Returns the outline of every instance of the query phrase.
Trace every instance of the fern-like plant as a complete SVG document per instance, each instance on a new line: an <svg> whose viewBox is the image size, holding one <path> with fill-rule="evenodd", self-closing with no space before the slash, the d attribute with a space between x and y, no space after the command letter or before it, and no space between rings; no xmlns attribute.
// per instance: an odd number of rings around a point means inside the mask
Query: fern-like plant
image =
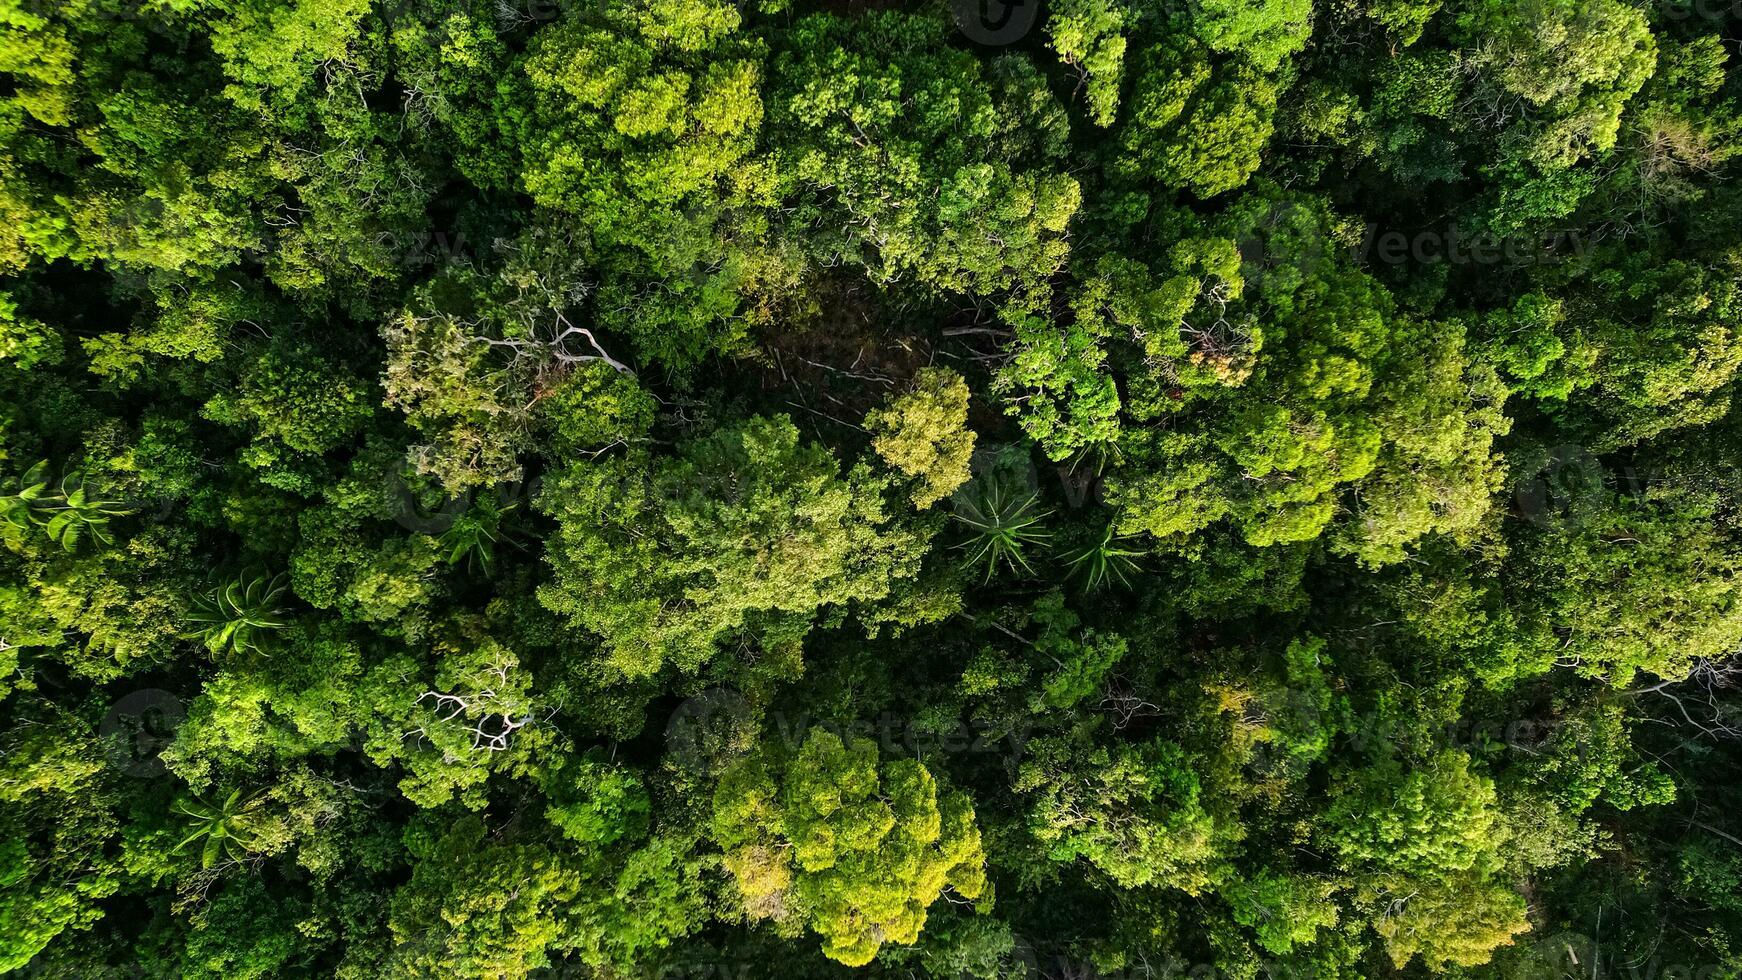
<svg viewBox="0 0 1742 980"><path fill-rule="evenodd" d="M502 507L486 497L478 500L446 530L437 539L451 565L464 561L470 567L487 576L491 572L495 545L502 537L500 523L502 516L515 507L514 502Z"/></svg>
<svg viewBox="0 0 1742 980"><path fill-rule="evenodd" d="M38 508L44 506L49 502L48 493L49 484L46 476L47 462L43 461L33 466L17 479L15 490L0 497L0 518L15 531L24 531L37 523L36 514Z"/></svg>
<svg viewBox="0 0 1742 980"><path fill-rule="evenodd" d="M1039 544L1052 536L1036 526L1052 512L1037 510L1038 493L1030 493L1024 498L1011 493L1003 481L992 478L955 504L954 518L969 529L970 538L956 546L968 552L963 564L970 566L985 565L984 581L990 581L1001 563L1016 571L1032 575L1033 571L1024 553L1026 547Z"/></svg>
<svg viewBox="0 0 1742 980"><path fill-rule="evenodd" d="M1114 581L1123 587L1130 588L1130 577L1138 568L1137 560L1144 552L1123 547L1127 539L1117 535L1113 524L1109 523L1097 541L1071 554L1068 558L1071 576L1079 578L1082 589L1086 592L1098 591Z"/></svg>
<svg viewBox="0 0 1742 980"><path fill-rule="evenodd" d="M75 551L87 537L103 544L114 544L107 528L110 518L128 513L126 506L118 501L102 499L87 487L82 473L74 472L62 478L56 496L44 498L47 517L35 516L35 520L43 525L48 536L68 552Z"/></svg>
<svg viewBox="0 0 1742 980"><path fill-rule="evenodd" d="M192 823L192 831L171 853L179 853L190 845L201 841L201 868L213 868L221 857L237 862L245 860L258 841L254 826L258 819L261 796L257 794L246 801L242 800L241 789L231 792L221 805L214 805L198 798L180 800L174 809Z"/></svg>
<svg viewBox="0 0 1742 980"><path fill-rule="evenodd" d="M263 650L271 633L288 626L290 622L284 602L288 581L283 573L270 578L244 573L196 600L188 618L194 627L183 634L184 638L201 640L211 654L259 652Z"/></svg>

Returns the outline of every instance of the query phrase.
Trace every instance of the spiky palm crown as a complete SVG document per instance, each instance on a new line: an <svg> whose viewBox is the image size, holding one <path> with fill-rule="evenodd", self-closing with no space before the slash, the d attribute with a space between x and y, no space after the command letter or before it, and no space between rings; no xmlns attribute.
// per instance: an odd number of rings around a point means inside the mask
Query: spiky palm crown
<svg viewBox="0 0 1742 980"><path fill-rule="evenodd" d="M251 576L246 572L196 600L187 618L194 625L184 636L190 639L200 639L211 654L258 652L263 650L269 634L290 625L284 601L288 581L283 573L272 577Z"/></svg>
<svg viewBox="0 0 1742 980"><path fill-rule="evenodd" d="M36 499L46 500L47 518L32 515L34 520L43 525L49 537L67 551L75 551L87 535L104 545L114 543L107 530L110 518L125 515L129 509L120 502L101 498L87 487L83 473L75 471L62 477L56 497L45 497L39 492ZM35 473L39 478L38 468L33 468L26 478Z"/></svg>
<svg viewBox="0 0 1742 980"><path fill-rule="evenodd" d="M1086 592L1097 591L1116 580L1121 587L1130 587L1130 575L1139 570L1137 560L1144 552L1124 547L1122 542L1129 540L1116 534L1116 523L1110 522L1096 541L1073 553L1068 558L1071 574L1080 578L1082 588Z"/></svg>
<svg viewBox="0 0 1742 980"><path fill-rule="evenodd" d="M175 809L194 824L193 832L181 841L171 853L179 853L190 844L203 838L205 842L201 850L201 868L208 869L214 867L220 857L227 857L232 861L243 861L254 846L255 836L252 825L261 796L257 795L243 802L240 789L233 790L221 805L214 805L197 798L178 802Z"/></svg>
<svg viewBox="0 0 1742 980"><path fill-rule="evenodd" d="M1013 570L1032 575L1033 570L1022 551L1027 545L1038 545L1052 536L1036 526L1052 512L1037 510L1038 492L1019 497L1010 491L1002 480L992 478L957 503L953 516L970 530L970 538L956 546L968 552L963 564L974 566L985 563L984 581L990 581L1001 561Z"/></svg>

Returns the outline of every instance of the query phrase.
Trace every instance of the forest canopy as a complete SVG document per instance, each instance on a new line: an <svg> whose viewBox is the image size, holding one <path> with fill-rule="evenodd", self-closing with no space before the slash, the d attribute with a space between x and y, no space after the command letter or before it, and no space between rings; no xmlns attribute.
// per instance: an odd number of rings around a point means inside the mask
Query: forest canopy
<svg viewBox="0 0 1742 980"><path fill-rule="evenodd" d="M1081 978L1742 978L1742 306L1742 3L1695 0L0 0L0 974L49 978L704 978L1014 980Z"/></svg>

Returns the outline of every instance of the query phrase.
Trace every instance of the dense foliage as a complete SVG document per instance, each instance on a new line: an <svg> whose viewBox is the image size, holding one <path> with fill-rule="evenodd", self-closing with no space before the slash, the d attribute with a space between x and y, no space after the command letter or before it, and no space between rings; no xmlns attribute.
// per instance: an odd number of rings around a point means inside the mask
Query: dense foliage
<svg viewBox="0 0 1742 980"><path fill-rule="evenodd" d="M1742 5L1698 0L1054 0L1046 8L935 0L0 0L0 972L43 977L563 977L998 978L1742 977L1742 276Z"/></svg>

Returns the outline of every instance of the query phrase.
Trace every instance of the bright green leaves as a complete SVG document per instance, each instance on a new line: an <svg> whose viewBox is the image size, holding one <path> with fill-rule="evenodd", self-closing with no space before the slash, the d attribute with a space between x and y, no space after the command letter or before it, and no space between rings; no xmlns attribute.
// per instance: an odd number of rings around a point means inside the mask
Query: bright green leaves
<svg viewBox="0 0 1742 980"><path fill-rule="evenodd" d="M272 633L286 627L290 623L284 601L288 586L287 577L282 573L275 577L245 573L196 599L186 618L192 628L184 635L201 641L212 655L261 653L265 648Z"/></svg>
<svg viewBox="0 0 1742 980"><path fill-rule="evenodd" d="M1205 0L1191 8L1189 19L1192 32L1212 50L1219 53L1243 55L1261 70L1271 71L1305 45L1311 28L1313 5L1310 0Z"/></svg>
<svg viewBox="0 0 1742 980"><path fill-rule="evenodd" d="M49 506L51 501L47 476L47 461L43 460L32 466L13 481L13 485L5 495L0 497L0 518L4 519L8 540L17 540L36 523L37 508Z"/></svg>
<svg viewBox="0 0 1742 980"><path fill-rule="evenodd" d="M1241 61L1214 61L1201 46L1188 43L1157 47L1148 52L1138 73L1125 124L1120 130L1115 172L1131 180L1152 180L1165 187L1187 190L1199 198L1209 198L1244 185L1258 167L1260 156L1272 133L1278 93L1275 81Z"/></svg>
<svg viewBox="0 0 1742 980"><path fill-rule="evenodd" d="M970 567L984 566L983 582L989 582L1003 564L1011 571L1032 575L1034 571L1026 556L1026 549L1040 546L1052 535L1042 527L1042 522L1051 512L1038 509L1038 494L1023 492L996 474L975 483L954 505L952 518L965 528L965 539L956 546L964 551L963 564Z"/></svg>
<svg viewBox="0 0 1742 980"><path fill-rule="evenodd" d="M1062 62L1076 70L1091 121L1104 128L1113 122L1118 106L1127 41L1123 33L1133 16L1116 0L1065 0L1050 7L1047 23L1050 43Z"/></svg>
<svg viewBox="0 0 1742 980"><path fill-rule="evenodd" d="M546 950L564 934L559 909L573 899L585 879L566 866L551 849L538 842L505 840L489 835L481 818L464 817L420 856L409 882L394 894L389 923L395 942L389 972L402 977L525 976L533 969L548 964Z"/></svg>
<svg viewBox="0 0 1742 980"><path fill-rule="evenodd" d="M639 840L647 833L651 807L646 787L632 768L612 764L591 754L569 760L543 780L548 799L545 817L571 840L588 847L603 847L622 839Z"/></svg>
<svg viewBox="0 0 1742 980"><path fill-rule="evenodd" d="M63 352L63 342L59 332L35 319L19 315L16 302L4 293L0 293L0 363L10 362L17 369L27 371L37 364L53 364L59 361Z"/></svg>
<svg viewBox="0 0 1742 980"><path fill-rule="evenodd" d="M1039 294L1069 253L1064 233L1081 200L1077 182L1064 171L1060 157L1067 123L1037 70L1025 59L1009 57L986 63L949 43L943 20L886 11L850 21L829 15L804 18L783 37L774 75L783 81L769 96L769 118L783 185L797 207L792 226L807 226L819 261L863 263L874 282L887 285L910 277L931 288L978 294Z"/></svg>
<svg viewBox="0 0 1742 980"><path fill-rule="evenodd" d="M1259 944L1274 955L1287 955L1298 945L1309 945L1317 939L1319 931L1336 925L1339 918L1337 907L1331 900L1337 886L1332 882L1298 874L1279 874L1265 870L1249 878L1237 881L1221 890L1232 907L1235 921L1255 931Z"/></svg>
<svg viewBox="0 0 1742 980"><path fill-rule="evenodd" d="M0 9L0 72L10 77L8 100L15 108L5 114L11 118L19 109L47 126L63 126L71 123L77 49L69 38L65 25L45 16L18 0L8 0ZM72 19L84 12L82 2L71 2L63 15Z"/></svg>
<svg viewBox="0 0 1742 980"><path fill-rule="evenodd" d="M1384 766L1363 771L1358 780L1340 790L1327 817L1328 835L1341 860L1349 864L1372 864L1400 874L1430 874L1443 872L1492 871L1498 867L1499 821L1493 782L1468 770L1469 759L1460 753L1447 752L1425 768L1403 773Z"/></svg>
<svg viewBox="0 0 1742 980"><path fill-rule="evenodd" d="M367 0L234 0L213 25L212 43L233 83L226 87L225 95L246 110L286 112L305 102L305 92L322 63L348 62L360 22L371 7Z"/></svg>
<svg viewBox="0 0 1742 980"><path fill-rule="evenodd" d="M645 355L687 369L712 351L742 346L747 298L761 291L783 289L791 274L788 259L763 245L774 177L767 162L756 155L763 116L761 44L739 32L739 8L716 0L622 0L539 32L521 63L527 90L504 103L501 125L521 147L523 186L540 205L577 216L606 254L598 291L602 325L630 334Z"/></svg>
<svg viewBox="0 0 1742 980"><path fill-rule="evenodd" d="M438 542L445 553L450 565L466 562L467 566L486 575L490 574L495 554L495 546L502 536L500 525L505 513L516 505L501 506L489 494L474 500L473 504L439 535Z"/></svg>
<svg viewBox="0 0 1742 980"><path fill-rule="evenodd" d="M1354 553L1370 566L1403 560L1405 547L1431 534L1446 534L1466 540L1485 521L1505 474L1492 443L1510 431L1512 421L1503 413L1509 391L1493 369L1467 352L1463 325L1455 321L1398 323L1393 342L1399 349L1394 375L1379 393L1376 415L1379 430L1388 437L1369 478L1362 483L1354 520L1335 546Z"/></svg>
<svg viewBox="0 0 1742 980"><path fill-rule="evenodd" d="M398 757L407 771L399 786L408 798L426 807L436 806L455 796L474 810L485 805L484 783L491 774L520 775L532 773L558 736L548 726L530 674L515 652L487 634L482 624L469 618L446 624L433 645L437 665L431 686L419 691L410 683L392 684L390 670L381 670L372 681L392 685L382 692L384 717L370 720L367 750L379 764Z"/></svg>
<svg viewBox="0 0 1742 980"><path fill-rule="evenodd" d="M1055 458L1063 458L1084 448L1107 443L1117 434L1120 396L1113 376L1101 369L1106 356L1099 343L1104 334L1082 318L1063 328L1038 315L1023 315L1014 320L1012 356L995 381L996 390L1005 395L1007 411L1019 414L1022 427Z"/></svg>
<svg viewBox="0 0 1742 980"><path fill-rule="evenodd" d="M1465 57L1488 93L1470 111L1478 112L1477 125L1501 127L1512 114L1503 111L1505 97L1518 98L1533 109L1527 120L1510 124L1518 154L1544 172L1567 168L1591 153L1609 150L1615 143L1623 107L1652 73L1657 50L1643 12L1617 0L1528 0L1523 3L1474 0L1459 13L1458 28L1470 49Z"/></svg>
<svg viewBox="0 0 1742 980"><path fill-rule="evenodd" d="M1167 427L1122 429L1117 464L1107 478L1108 501L1121 509L1118 530L1177 541L1217 521L1230 521L1250 545L1266 547L1318 539L1336 520L1348 491L1359 495L1349 520L1333 536L1337 549L1374 565L1400 561L1411 545L1433 534L1468 535L1486 518L1503 476L1492 443L1511 428L1503 409L1509 390L1494 369L1469 348L1462 323L1423 321L1402 313L1386 288L1348 263L1342 249L1348 231L1320 202L1307 198L1274 199L1267 214L1256 196L1234 210L1227 227L1241 239L1238 253L1227 239L1207 237L1180 240L1169 259L1173 274L1162 280L1137 268L1104 263L1105 285L1092 284L1076 317L1080 325L1102 315L1107 337L1118 324L1138 337L1143 359L1127 368L1128 413L1135 419L1169 419ZM1278 261L1282 253L1302 251L1300 263Z"/></svg>
<svg viewBox="0 0 1742 980"><path fill-rule="evenodd" d="M1521 569L1509 590L1515 608L1551 632L1558 659L1585 675L1606 678L1612 685L1626 685L1639 670L1667 678L1684 677L1698 659L1730 655L1742 641L1742 594L1738 588L1742 557L1721 531L1714 501L1685 488L1650 491L1641 498L1604 492L1522 543Z"/></svg>
<svg viewBox="0 0 1742 980"><path fill-rule="evenodd" d="M1083 972L1141 972L1178 953L1223 976L1368 976L1541 966L1503 949L1529 922L1603 938L1580 974L1614 975L1674 945L1694 971L1733 959L1741 931L1729 714L1742 614L1733 487L1742 365L1734 58L1716 24L1629 0L1207 0L1178 4L1059 0L1021 44L972 45L939 6L661 0L502 4L492 0L0 0L0 586L0 968L50 976L637 976L681 971L1000 976L1062 955ZM1482 231L1519 236L1484 251L1430 246Z"/></svg>
<svg viewBox="0 0 1742 980"><path fill-rule="evenodd" d="M524 68L542 106L541 116L560 129L546 133L528 149L527 186L544 205L578 211L605 228L632 217L615 213L612 190L651 205L669 205L702 191L715 191L728 181L731 171L752 152L762 114L755 61L729 55L749 51L731 37L740 16L736 8L723 3L650 1L606 7L606 22L630 32L621 34L576 20L541 35ZM600 166L606 160L618 162L613 169Z"/></svg>
<svg viewBox="0 0 1742 980"><path fill-rule="evenodd" d="M121 889L125 875L115 851L120 829L114 785L105 777L104 746L90 725L75 715L42 702L24 703L14 700L7 703L7 728L0 732L0 973L21 970L57 937L70 930L88 930L104 916L103 901Z"/></svg>
<svg viewBox="0 0 1742 980"><path fill-rule="evenodd" d="M1034 652L1056 666L1041 679L1040 695L1034 709L1067 710L1073 708L1102 689L1110 674L1127 654L1127 641L1117 634L1098 634L1094 629L1082 629L1080 617L1065 607L1062 594L1055 590L1035 603L1031 616L1041 630L1033 642Z"/></svg>
<svg viewBox="0 0 1742 980"><path fill-rule="evenodd" d="M502 354L489 341L493 339L485 326L445 313L418 315L408 311L391 318L384 328L388 354L384 383L388 404L404 411L412 425L425 434L426 443L412 448L412 459L419 472L436 478L453 493L520 477L518 454L531 423Z"/></svg>
<svg viewBox="0 0 1742 980"><path fill-rule="evenodd" d="M969 799L959 792L941 791L928 768L913 759L879 763L876 743L816 730L788 760L762 749L723 775L714 799L713 835L723 848L745 910L753 918L770 918L785 929L809 929L822 936L825 955L853 967L869 963L885 943L909 945L918 940L930 906L947 892L966 900L978 899L987 888L980 836Z"/></svg>
<svg viewBox="0 0 1742 980"><path fill-rule="evenodd" d="M131 513L132 508L120 501L108 499L88 483L82 471L65 474L51 491L46 477L47 463L42 460L17 479L16 490L0 498L0 517L5 520L9 536L16 541L30 525L40 526L49 540L67 552L76 552L87 541L100 545L113 545L109 526L111 519Z"/></svg>
<svg viewBox="0 0 1742 980"><path fill-rule="evenodd" d="M1138 571L1138 561L1146 552L1129 546L1129 540L1116 535L1116 524L1109 523L1100 535L1068 557L1072 575L1078 577L1084 592L1095 592L1115 583L1122 587L1130 587L1132 576Z"/></svg>
<svg viewBox="0 0 1742 980"><path fill-rule="evenodd" d="M1506 836L1492 781L1470 770L1467 756L1447 750L1413 771L1385 764L1363 771L1340 785L1325 816L1326 838L1346 867L1357 873L1356 901L1387 911L1373 920L1392 960L1399 968L1418 954L1432 970L1451 964L1470 966L1487 962L1494 948L1529 928L1523 897L1498 878Z"/></svg>
<svg viewBox="0 0 1742 980"><path fill-rule="evenodd" d="M915 507L924 510L953 493L969 479L969 465L975 442L975 433L967 427L969 389L959 374L944 368L926 368L916 376L910 389L891 399L887 405L866 415L865 428L873 434L873 447L878 455L904 476L917 481L911 495Z"/></svg>
<svg viewBox="0 0 1742 980"><path fill-rule="evenodd" d="M221 803L211 803L196 797L179 801L175 809L187 823L190 831L174 849L178 853L197 843L201 869L212 869L222 861L228 863L242 863L256 847L256 829L264 799L258 794L242 799L242 789L234 789Z"/></svg>
<svg viewBox="0 0 1742 980"><path fill-rule="evenodd" d="M1102 452L1119 436L1121 409L1142 420L1179 410L1203 389L1239 385L1251 371L1253 355L1261 344L1261 331L1249 321L1229 322L1227 305L1241 296L1240 255L1231 239L1186 237L1168 248L1155 270L1131 258L1103 255L1087 274L1080 272L1066 322L1057 324L1033 315L1015 319L1011 357L994 381L994 389L1006 395L1006 412L1017 416L1024 429L1055 460L1083 451ZM1126 397L1122 399L1110 366L1128 369Z"/></svg>
<svg viewBox="0 0 1742 980"><path fill-rule="evenodd" d="M884 511L881 482L861 466L842 477L837 459L825 448L802 442L790 419L753 418L685 443L675 459L632 454L573 464L547 483L537 506L559 523L546 553L558 579L539 591L542 603L602 637L611 670L630 679L655 673L667 664L691 672L713 657L716 645L742 630L782 662L796 662L796 642L821 610L883 600L898 579L914 577L929 536L897 525Z"/></svg>
<svg viewBox="0 0 1742 980"><path fill-rule="evenodd" d="M1595 279L1576 307L1574 335L1582 334L1599 351L1593 371L1601 397L1593 400L1592 413L1607 424L1591 446L1596 452L1617 449L1677 428L1711 424L1730 410L1732 382L1742 370L1742 281L1730 257L1704 262L1675 259L1650 267L1637 258Z"/></svg>
<svg viewBox="0 0 1742 980"><path fill-rule="evenodd" d="M312 492L316 487L311 469L319 455L340 446L360 431L374 412L372 393L364 382L326 360L314 356L304 347L267 350L243 368L236 391L215 396L205 405L204 414L215 421L252 430L255 440L241 453L244 464L261 471L263 479L284 489Z"/></svg>
<svg viewBox="0 0 1742 980"><path fill-rule="evenodd" d="M643 438L653 422L654 401L621 357L613 354L601 329L579 325L578 297L587 291L584 246L572 228L555 219L550 226L532 229L514 241L501 243L502 265L490 276L459 269L430 283L382 327L388 357L383 382L388 404L401 410L422 438L407 453L413 466L454 494L521 478L521 457L537 449L558 460L587 455Z"/></svg>
<svg viewBox="0 0 1742 980"><path fill-rule="evenodd" d="M1200 780L1191 760L1179 746L1162 740L1138 745L1094 746L1081 739L1049 738L1029 742L1029 756L1022 762L1014 789L1032 799L1027 826L1055 862L1085 860L1124 889L1156 884L1197 894L1222 876L1218 868L1231 828L1224 827L1205 809Z"/></svg>

